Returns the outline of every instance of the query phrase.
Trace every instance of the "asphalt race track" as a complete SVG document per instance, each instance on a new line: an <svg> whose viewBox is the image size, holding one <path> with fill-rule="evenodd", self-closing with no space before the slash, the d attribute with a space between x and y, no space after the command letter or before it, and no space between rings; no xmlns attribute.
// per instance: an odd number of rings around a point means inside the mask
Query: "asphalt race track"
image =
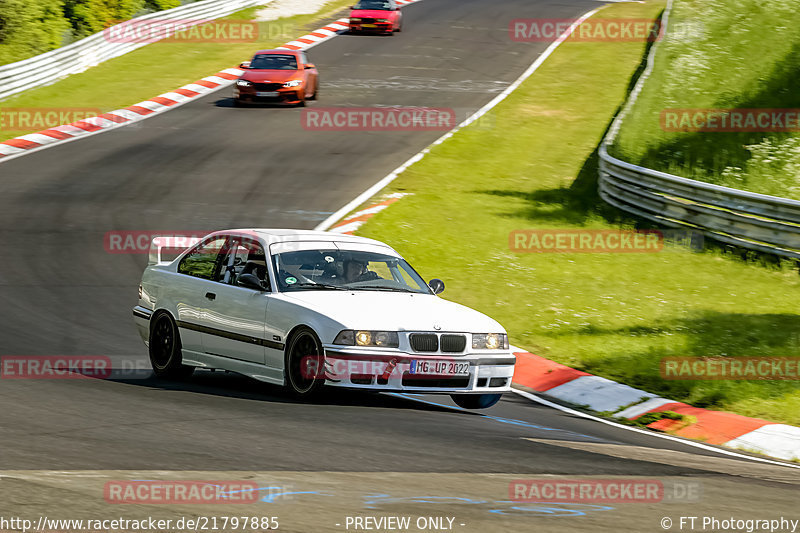
<svg viewBox="0 0 800 533"><path fill-rule="evenodd" d="M235 509L239 514L280 517L283 531L344 531L347 515L453 516L458 531L662 531L661 518L683 515L775 519L795 511L800 474L797 469L753 462L564 414L512 394L484 414L453 409L447 397L409 397L336 391L317 403L296 403L277 389L232 374L198 372L190 382L164 384L139 371L108 380L2 380L0 390L0 515L47 513L52 519L230 514L230 507L108 505L102 498L103 482L115 479L252 479L294 494ZM126 127L0 163L0 321L0 355L109 355L117 366L146 366L146 350L134 328L131 313L146 255L106 253L103 235L112 230L209 231L230 227L313 227L438 137L442 132L341 133L304 131L298 109L266 107L233 108L228 88L171 111ZM460 121L492 99L532 63L548 43L511 43L507 24L514 18L575 18L600 4L586 0L426 0L405 8L404 32L391 37L341 35L308 51L321 73L320 100L310 106L421 106L454 108ZM509 502L508 482L546 475L576 479L618 476L694 486L693 498L655 504L525 504Z"/></svg>

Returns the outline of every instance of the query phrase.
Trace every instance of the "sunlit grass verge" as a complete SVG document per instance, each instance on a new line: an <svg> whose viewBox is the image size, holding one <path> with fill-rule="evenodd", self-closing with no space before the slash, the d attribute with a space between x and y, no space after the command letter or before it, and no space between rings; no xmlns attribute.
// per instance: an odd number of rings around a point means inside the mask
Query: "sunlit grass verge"
<svg viewBox="0 0 800 533"><path fill-rule="evenodd" d="M386 241L407 257L426 279L441 277L447 286L443 296L479 310L499 320L508 329L513 343L540 355L577 368L694 405L800 424L800 387L797 382L667 381L660 379L659 361L670 356L799 356L800 321L796 303L799 280L796 271L747 264L712 251L700 253L674 248L657 253L513 253L509 248L509 232L520 228L614 228L616 212L599 201L596 191L597 167L596 149L617 107L624 101L630 77L642 61L643 43L563 43L534 75L478 125L462 130L404 173L390 186L391 191L414 192L371 219L358 234ZM664 3L616 4L600 12L597 16L655 17Z"/></svg>
<svg viewBox="0 0 800 533"><path fill-rule="evenodd" d="M30 90L0 102L0 112L7 108L53 108L58 109L97 108L104 112L125 107L169 91L226 68L233 67L250 58L255 50L278 46L318 27L320 23L334 17L350 4L353 0L334 0L324 5L318 13L284 18L259 24L258 40L243 42L159 42L148 45L123 56L105 62L82 73L70 76L51 85ZM252 20L258 8L251 8L230 15L224 19L243 21ZM12 138L32 131L0 130L0 140ZM313 60L313 49L309 54Z"/></svg>
<svg viewBox="0 0 800 533"><path fill-rule="evenodd" d="M663 131L660 119L661 111L667 109L763 109L800 108L800 10L795 0L675 0L666 39L659 46L654 69L631 113L626 119L611 153L623 160L690 178L741 189L800 200L800 133Z"/></svg>

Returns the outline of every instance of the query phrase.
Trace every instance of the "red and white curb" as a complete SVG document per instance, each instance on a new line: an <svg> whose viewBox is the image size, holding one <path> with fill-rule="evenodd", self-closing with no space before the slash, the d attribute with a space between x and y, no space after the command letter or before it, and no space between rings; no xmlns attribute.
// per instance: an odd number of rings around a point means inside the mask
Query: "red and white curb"
<svg viewBox="0 0 800 533"><path fill-rule="evenodd" d="M662 419L652 423L647 427L684 437L747 451L753 451L785 460L800 460L800 428L725 412L708 410L657 396L651 393L580 371L523 351L516 351L517 363L513 380L515 385L573 405L585 406L594 412L611 413L613 417L634 420L647 413L669 411L684 415L693 422L687 424L685 420Z"/></svg>
<svg viewBox="0 0 800 533"><path fill-rule="evenodd" d="M195 98L215 91L231 84L244 72L236 68L230 68L137 104L89 118L0 142L0 162L11 156L20 155L28 151L82 137L118 127L142 120L183 104Z"/></svg>
<svg viewBox="0 0 800 533"><path fill-rule="evenodd" d="M125 108L112 111L100 115L0 142L0 162L8 160L40 149L123 126L142 120L180 106L197 98L231 85L244 71L238 68L229 68L174 90ZM341 18L334 22L276 48L294 50L306 50L345 32L348 28L349 19ZM422 0L396 0L399 5L415 3Z"/></svg>
<svg viewBox="0 0 800 533"><path fill-rule="evenodd" d="M387 208L409 193L393 193L383 197L386 198L346 217L327 231L334 232L332 233L348 234L352 235L359 228L368 220L381 211Z"/></svg>
<svg viewBox="0 0 800 533"><path fill-rule="evenodd" d="M342 18L330 24L278 47L279 49L298 50L304 50L329 39L347 30L349 21L349 18Z"/></svg>

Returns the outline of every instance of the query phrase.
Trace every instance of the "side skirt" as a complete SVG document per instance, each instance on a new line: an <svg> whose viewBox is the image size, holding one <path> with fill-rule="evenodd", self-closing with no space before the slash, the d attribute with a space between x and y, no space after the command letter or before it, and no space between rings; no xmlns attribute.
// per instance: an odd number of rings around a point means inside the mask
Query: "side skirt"
<svg viewBox="0 0 800 533"><path fill-rule="evenodd" d="M284 376L283 369L272 368L252 362L238 360L206 353L200 353L184 349L182 350L183 364L200 368L211 368L230 371L245 375L257 380L273 384L280 385L284 385Z"/></svg>

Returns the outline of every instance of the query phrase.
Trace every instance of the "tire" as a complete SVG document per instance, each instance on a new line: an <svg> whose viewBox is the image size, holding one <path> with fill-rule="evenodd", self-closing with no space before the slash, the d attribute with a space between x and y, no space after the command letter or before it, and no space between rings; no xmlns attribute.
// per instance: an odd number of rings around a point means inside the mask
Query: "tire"
<svg viewBox="0 0 800 533"><path fill-rule="evenodd" d="M150 329L149 352L152 369L157 378L168 379L182 379L187 378L194 372L194 367L182 364L181 342L177 326L171 316L166 311L155 316Z"/></svg>
<svg viewBox="0 0 800 533"><path fill-rule="evenodd" d="M456 405L465 409L483 409L491 407L499 401L502 395L500 394L454 394L450 396Z"/></svg>
<svg viewBox="0 0 800 533"><path fill-rule="evenodd" d="M316 101L318 96L318 91L319 91L318 87L318 83L315 87L314 92L310 98L309 99L309 100Z"/></svg>
<svg viewBox="0 0 800 533"><path fill-rule="evenodd" d="M285 378L285 385L288 391L292 396L303 399L309 398L319 393L320 389L324 386L325 380L322 375L324 358L322 345L317 336L312 329L302 326L294 331L286 345L284 362Z"/></svg>

